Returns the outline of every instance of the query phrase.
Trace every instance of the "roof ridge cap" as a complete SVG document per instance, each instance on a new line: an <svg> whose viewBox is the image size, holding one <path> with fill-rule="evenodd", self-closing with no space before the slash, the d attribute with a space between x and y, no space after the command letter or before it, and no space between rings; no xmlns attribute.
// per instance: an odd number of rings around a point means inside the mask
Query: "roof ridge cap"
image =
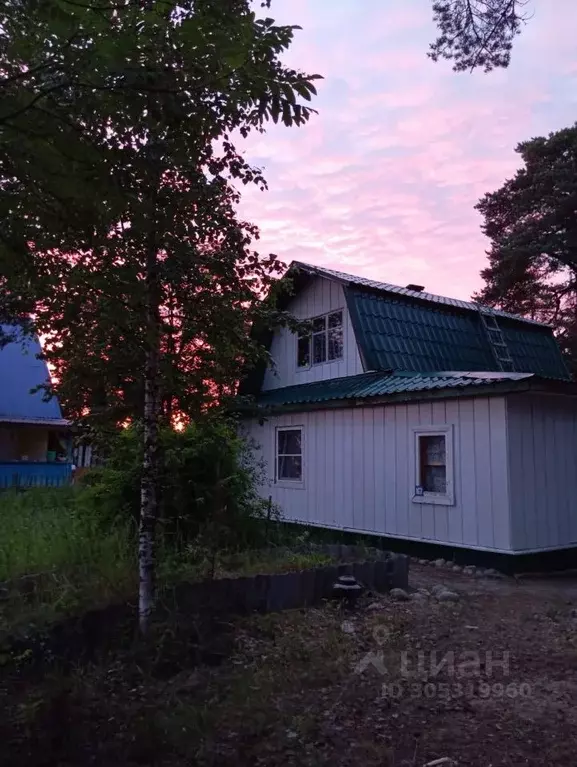
<svg viewBox="0 0 577 767"><path fill-rule="evenodd" d="M295 260L290 263L288 270L302 268L319 276L324 276L328 279L332 276L336 279L359 288L384 292L414 300L419 300L429 304L437 304L459 310L475 312L486 309L495 313L500 318L542 327L551 328L550 324L499 309L495 309L472 300L454 298L424 291L414 291L402 286L352 274L328 267L319 266L305 262Z"/></svg>

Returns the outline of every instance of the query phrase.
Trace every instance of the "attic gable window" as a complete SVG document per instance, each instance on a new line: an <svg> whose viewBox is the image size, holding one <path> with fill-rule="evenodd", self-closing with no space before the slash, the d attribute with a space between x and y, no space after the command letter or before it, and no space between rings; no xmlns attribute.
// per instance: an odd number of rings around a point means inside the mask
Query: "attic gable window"
<svg viewBox="0 0 577 767"><path fill-rule="evenodd" d="M299 335L297 343L297 368L304 368L337 360L343 359L343 312L341 310L310 319L311 332Z"/></svg>

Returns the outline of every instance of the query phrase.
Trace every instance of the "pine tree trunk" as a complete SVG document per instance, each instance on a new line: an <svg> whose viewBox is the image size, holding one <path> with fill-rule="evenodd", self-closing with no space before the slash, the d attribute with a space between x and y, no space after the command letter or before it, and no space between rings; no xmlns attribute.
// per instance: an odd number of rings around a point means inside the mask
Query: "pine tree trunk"
<svg viewBox="0 0 577 767"><path fill-rule="evenodd" d="M144 394L144 435L139 536L139 626L142 634L147 633L154 604L155 590L155 537L158 512L159 442L159 426L161 406L159 392L160 324L158 270L157 255L155 245L151 243L146 261L146 279L147 301L145 371Z"/></svg>

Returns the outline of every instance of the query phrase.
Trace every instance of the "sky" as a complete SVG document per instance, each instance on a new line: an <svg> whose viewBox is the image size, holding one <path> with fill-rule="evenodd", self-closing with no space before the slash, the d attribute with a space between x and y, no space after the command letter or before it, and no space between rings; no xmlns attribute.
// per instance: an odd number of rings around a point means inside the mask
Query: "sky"
<svg viewBox="0 0 577 767"><path fill-rule="evenodd" d="M466 299L483 284L478 272L485 266L488 243L480 230L481 218L473 206L484 193L498 189L520 166L514 147L521 141L572 125L577 119L577 2L570 0L533 0L524 10L531 17L515 43L510 68L489 73L453 73L450 62L433 63L425 54L435 35L430 0L274 0L267 14L280 23L302 26L284 61L299 70L323 75L313 105L319 112L302 128L271 125L266 134L249 136L242 148L249 162L263 168L270 189L242 188L241 216L260 227L261 240L255 245L261 254L275 253L285 262L298 260L396 284L419 283L429 292Z"/></svg>

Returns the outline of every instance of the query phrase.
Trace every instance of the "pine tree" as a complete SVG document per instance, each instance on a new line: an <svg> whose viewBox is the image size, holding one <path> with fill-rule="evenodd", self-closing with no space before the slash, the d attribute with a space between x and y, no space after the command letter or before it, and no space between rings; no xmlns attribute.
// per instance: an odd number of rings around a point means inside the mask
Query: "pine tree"
<svg viewBox="0 0 577 767"><path fill-rule="evenodd" d="M453 61L453 70L458 71L470 71L481 67L486 73L495 68L505 68L509 65L514 40L529 17L525 10L529 0L433 0L433 17L440 34L434 43L430 45L429 56L434 62L443 59Z"/></svg>
<svg viewBox="0 0 577 767"><path fill-rule="evenodd" d="M523 142L516 149L523 162L523 167L497 191L485 195L476 206L484 218L483 231L490 240L489 265L481 272L485 285L477 298L486 303L552 324L572 370L577 371L577 192L577 124L569 128Z"/></svg>

